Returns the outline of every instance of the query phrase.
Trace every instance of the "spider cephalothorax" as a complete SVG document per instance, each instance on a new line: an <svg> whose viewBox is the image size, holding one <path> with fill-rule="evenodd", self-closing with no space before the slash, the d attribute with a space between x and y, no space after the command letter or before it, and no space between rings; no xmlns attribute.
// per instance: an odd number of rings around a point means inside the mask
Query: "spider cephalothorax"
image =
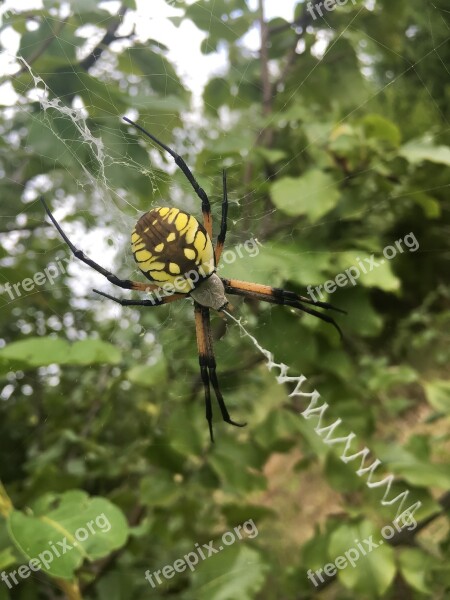
<svg viewBox="0 0 450 600"><path fill-rule="evenodd" d="M280 305L285 305L296 308L334 325L341 334L340 328L331 317L305 305L342 311L325 302L317 302L293 292L269 286L230 279L220 278L216 273L226 237L228 205L226 175L223 171L223 194L221 224L215 248L212 242L212 221L208 196L198 183L182 158L172 150L140 126L125 117L124 120L138 129L172 156L202 201L203 225L192 215L173 207L157 207L144 214L138 221L131 235L133 255L141 271L151 283L145 283L122 279L100 266L72 244L63 231L42 199L46 212L60 234L75 256L104 276L113 284L121 288L155 293L156 298L140 300L121 299L97 290L95 292L124 306L155 306L169 303L189 296L193 298L200 369L205 395L206 416L212 442L213 438L210 385L212 385L224 422L241 427L245 425L237 423L231 419L220 391L217 377L210 323L210 308L220 311L229 303L224 293L238 295Z"/></svg>

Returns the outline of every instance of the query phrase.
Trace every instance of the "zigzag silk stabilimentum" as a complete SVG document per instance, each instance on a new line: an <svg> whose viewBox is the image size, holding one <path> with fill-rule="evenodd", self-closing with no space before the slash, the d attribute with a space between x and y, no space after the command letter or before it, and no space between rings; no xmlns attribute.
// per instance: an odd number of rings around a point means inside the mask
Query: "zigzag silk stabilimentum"
<svg viewBox="0 0 450 600"><path fill-rule="evenodd" d="M301 391L302 386L308 379L302 375L295 377L287 375L289 367L282 363L274 363L274 355L259 344L255 337L250 334L244 327L241 322L226 311L222 311L237 324L242 332L251 340L254 345L265 357L268 370L279 369L279 373L276 377L278 384L295 383L295 389L289 394L289 398L301 397L311 399L308 407L300 414L307 420L316 417L319 421L313 430L327 446L346 444L339 458L346 464L360 458L360 463L356 474L360 477L367 474L366 484L368 488L376 488L385 487L385 491L381 502L382 506L389 506L399 503L394 523L405 513L411 515L423 505L419 500L405 510L403 507L410 493L409 489L405 490L393 498L389 499L390 491L395 479L391 473L378 481L373 481L375 471L383 462L376 458L372 464L365 466L366 459L371 452L369 448L365 447L361 450L349 455L350 447L356 435L353 431L347 435L339 437L331 437L343 421L339 418L329 425L322 426L325 413L329 406L326 402L317 407L320 396L319 391L307 392Z"/></svg>

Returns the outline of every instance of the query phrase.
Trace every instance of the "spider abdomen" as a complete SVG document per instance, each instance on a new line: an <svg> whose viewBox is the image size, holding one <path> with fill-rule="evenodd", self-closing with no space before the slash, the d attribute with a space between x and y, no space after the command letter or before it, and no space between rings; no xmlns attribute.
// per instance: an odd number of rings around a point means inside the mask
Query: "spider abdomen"
<svg viewBox="0 0 450 600"><path fill-rule="evenodd" d="M157 207L146 213L139 219L131 236L133 255L140 269L147 278L158 285L171 284L177 293L190 293L195 286L215 272L215 262L213 246L210 238L205 228L191 215L176 208L162 207Z"/></svg>

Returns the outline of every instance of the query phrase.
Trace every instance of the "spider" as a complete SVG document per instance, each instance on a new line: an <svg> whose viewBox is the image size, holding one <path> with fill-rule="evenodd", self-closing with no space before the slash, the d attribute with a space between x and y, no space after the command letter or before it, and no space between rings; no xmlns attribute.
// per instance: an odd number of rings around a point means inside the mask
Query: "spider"
<svg viewBox="0 0 450 600"><path fill-rule="evenodd" d="M132 251L139 268L151 284L120 278L95 262L72 244L54 217L43 198L41 200L48 216L64 241L76 257L102 275L112 284L124 289L153 293L151 299L137 300L118 298L97 290L93 291L123 306L156 306L170 303L189 296L193 299L198 352L201 378L204 390L206 414L211 441L214 442L210 384L213 388L224 422L242 428L247 424L232 421L219 387L210 323L210 308L222 315L229 302L225 294L237 295L274 304L293 307L334 325L342 338L342 332L334 319L312 308L307 308L304 304L345 312L325 302L315 301L290 291L259 284L219 277L216 272L226 238L228 204L226 171L223 171L223 196L220 228L215 247L212 242L212 219L208 197L181 156L136 123L124 116L125 121L137 129L170 154L189 182L202 203L203 224L190 214L176 208L164 206L154 208L140 217L131 235Z"/></svg>

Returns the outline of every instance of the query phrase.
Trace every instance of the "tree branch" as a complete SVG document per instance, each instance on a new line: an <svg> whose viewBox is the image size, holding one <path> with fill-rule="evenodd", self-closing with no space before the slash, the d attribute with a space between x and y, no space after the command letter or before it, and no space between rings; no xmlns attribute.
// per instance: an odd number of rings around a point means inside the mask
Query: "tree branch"
<svg viewBox="0 0 450 600"><path fill-rule="evenodd" d="M261 77L263 93L263 115L268 116L272 110L272 89L268 65L269 61L268 50L268 37L269 37L267 24L264 17L264 0L259 0L259 14L260 36L261 41L260 50L261 72Z"/></svg>
<svg viewBox="0 0 450 600"><path fill-rule="evenodd" d="M123 39L130 36L116 36L116 33L121 24L128 8L122 4L118 12L116 19L113 21L100 42L93 50L89 56L79 63L79 66L83 69L87 71L97 62L107 47L113 42L119 39Z"/></svg>

